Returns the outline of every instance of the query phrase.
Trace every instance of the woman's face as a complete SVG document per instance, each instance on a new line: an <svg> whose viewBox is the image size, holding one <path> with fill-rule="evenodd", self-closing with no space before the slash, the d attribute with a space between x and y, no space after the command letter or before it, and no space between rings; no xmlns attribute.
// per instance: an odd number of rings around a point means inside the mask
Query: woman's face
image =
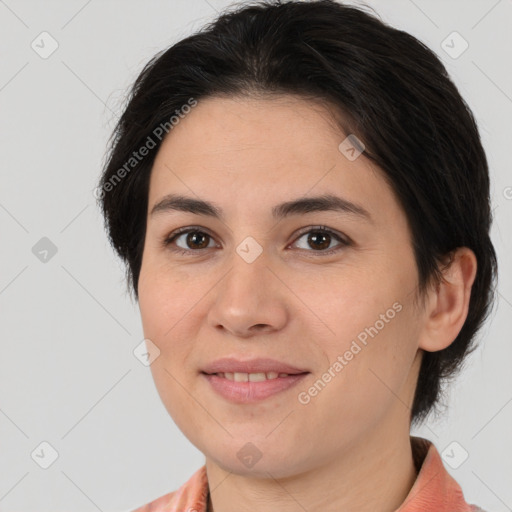
<svg viewBox="0 0 512 512"><path fill-rule="evenodd" d="M285 96L272 99L202 99L173 129L160 147L151 175L146 237L139 283L139 301L144 333L161 352L150 366L159 394L170 415L189 440L220 468L238 473L282 477L327 464L360 444L408 432L410 411L420 360L420 342L425 315L412 304L417 291L417 274L406 217L380 172L337 128L321 105ZM204 206L188 212L184 202L162 202L169 193L213 204L218 216ZM302 201L330 195L346 207L326 209ZM232 358L235 366L212 365L222 358ZM250 362L262 358L275 360L258 366ZM176 230L187 228L191 233L175 234ZM210 375L224 370L228 375Z"/></svg>

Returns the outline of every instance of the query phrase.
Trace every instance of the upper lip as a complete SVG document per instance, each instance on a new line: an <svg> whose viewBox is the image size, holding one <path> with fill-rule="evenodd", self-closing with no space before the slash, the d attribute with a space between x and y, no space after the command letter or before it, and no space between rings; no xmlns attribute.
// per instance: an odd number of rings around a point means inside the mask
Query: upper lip
<svg viewBox="0 0 512 512"><path fill-rule="evenodd" d="M308 373L308 371L274 359L266 358L257 358L246 360L238 360L234 358L220 358L204 366L202 372L207 374L222 373L264 373L273 372L291 374L295 374Z"/></svg>

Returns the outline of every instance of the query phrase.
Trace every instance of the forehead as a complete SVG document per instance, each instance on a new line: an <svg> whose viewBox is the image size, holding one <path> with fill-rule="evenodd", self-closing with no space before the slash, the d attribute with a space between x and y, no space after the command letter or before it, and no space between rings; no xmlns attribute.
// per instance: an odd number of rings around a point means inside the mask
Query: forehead
<svg viewBox="0 0 512 512"><path fill-rule="evenodd" d="M278 149L288 152L282 156L289 158L292 154L308 158L309 151L315 147L337 147L337 142L343 134L336 124L333 111L318 101L308 100L293 96L277 95L264 98L242 97L211 97L199 100L198 104L190 113L183 117L164 141L163 145L170 145L174 151L180 146L180 154L190 149L190 144L194 145L194 154L188 154L187 159L197 156L209 155L213 160L217 154L220 158L234 149L240 151L270 151Z"/></svg>
<svg viewBox="0 0 512 512"><path fill-rule="evenodd" d="M348 158L344 151L349 143L332 112L323 104L291 96L282 96L262 99L246 98L223 98L213 97L198 101L198 105L178 123L164 140L155 159L150 182L149 208L165 194L174 192L185 193L203 198L215 198L243 207L243 202L262 205L280 202L285 199L315 194L337 193L349 200L365 204L366 209L376 215L380 209L396 215L398 206L391 190L378 169L362 154L356 158Z"/></svg>

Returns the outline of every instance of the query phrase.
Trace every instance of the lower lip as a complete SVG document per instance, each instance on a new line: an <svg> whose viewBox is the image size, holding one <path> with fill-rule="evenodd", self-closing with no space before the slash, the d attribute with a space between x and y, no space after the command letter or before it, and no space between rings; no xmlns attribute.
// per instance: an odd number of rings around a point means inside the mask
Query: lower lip
<svg viewBox="0 0 512 512"><path fill-rule="evenodd" d="M258 382L237 382L212 374L203 374L203 375L218 394L230 401L237 403L250 403L262 400L291 388L304 379L308 374L306 373L287 376L289 377L279 377Z"/></svg>

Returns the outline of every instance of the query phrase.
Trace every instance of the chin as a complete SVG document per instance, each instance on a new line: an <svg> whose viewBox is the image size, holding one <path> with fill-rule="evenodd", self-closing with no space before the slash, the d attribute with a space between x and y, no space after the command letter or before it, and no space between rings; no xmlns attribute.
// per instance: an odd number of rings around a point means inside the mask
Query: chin
<svg viewBox="0 0 512 512"><path fill-rule="evenodd" d="M298 458L297 449L292 446L288 447L280 446L276 447L267 441L266 446L261 446L265 443L255 443L244 441L238 442L235 440L231 440L226 447L216 445L214 451L203 451L207 459L225 471L238 475L256 478L285 478L291 476L301 470L302 463Z"/></svg>

